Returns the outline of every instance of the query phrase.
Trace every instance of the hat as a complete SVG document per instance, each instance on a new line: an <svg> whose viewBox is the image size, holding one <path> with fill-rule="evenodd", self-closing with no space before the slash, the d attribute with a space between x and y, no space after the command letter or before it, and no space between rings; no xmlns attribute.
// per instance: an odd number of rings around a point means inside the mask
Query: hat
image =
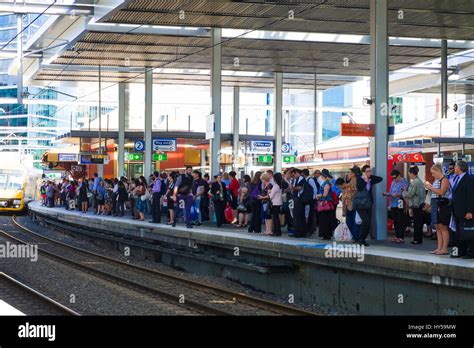
<svg viewBox="0 0 474 348"><path fill-rule="evenodd" d="M321 171L321 175L325 177L331 177L330 172L326 169L322 169Z"/></svg>

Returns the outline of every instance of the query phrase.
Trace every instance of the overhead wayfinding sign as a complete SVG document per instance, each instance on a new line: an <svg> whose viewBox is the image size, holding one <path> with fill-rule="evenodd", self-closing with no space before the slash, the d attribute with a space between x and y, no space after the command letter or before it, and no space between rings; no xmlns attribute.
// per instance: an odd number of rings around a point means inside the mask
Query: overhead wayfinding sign
<svg viewBox="0 0 474 348"><path fill-rule="evenodd" d="M375 125L373 124L357 124L345 123L341 123L341 136L359 136L370 137L374 136Z"/></svg>
<svg viewBox="0 0 474 348"><path fill-rule="evenodd" d="M77 162L77 159L78 155L76 154L63 154L59 153L58 156L58 161L61 162Z"/></svg>
<svg viewBox="0 0 474 348"><path fill-rule="evenodd" d="M274 153L274 148L273 141L250 141L250 153L255 154L269 154Z"/></svg>
<svg viewBox="0 0 474 348"><path fill-rule="evenodd" d="M165 138L156 138L154 139L153 140L153 151L170 152L177 151L177 139Z"/></svg>
<svg viewBox="0 0 474 348"><path fill-rule="evenodd" d="M109 154L80 154L79 157L79 164L109 164L110 159L108 155Z"/></svg>

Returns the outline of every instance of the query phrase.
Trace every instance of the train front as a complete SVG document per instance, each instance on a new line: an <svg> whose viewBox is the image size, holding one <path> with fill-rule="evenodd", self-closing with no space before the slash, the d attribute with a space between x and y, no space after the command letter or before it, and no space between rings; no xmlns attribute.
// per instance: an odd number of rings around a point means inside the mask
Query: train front
<svg viewBox="0 0 474 348"><path fill-rule="evenodd" d="M14 169L0 169L0 212L22 212L25 208L25 201L24 196L25 184L26 172L22 170Z"/></svg>

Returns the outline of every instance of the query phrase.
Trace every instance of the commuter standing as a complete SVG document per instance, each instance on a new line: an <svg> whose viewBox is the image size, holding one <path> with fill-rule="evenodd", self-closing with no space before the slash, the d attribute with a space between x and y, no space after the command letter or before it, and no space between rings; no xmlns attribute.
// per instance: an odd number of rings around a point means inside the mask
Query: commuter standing
<svg viewBox="0 0 474 348"><path fill-rule="evenodd" d="M230 205L233 211L234 220L231 222L233 223L237 222L237 201L240 184L236 177L237 175L235 171L231 171L229 174L230 178L230 183L228 187L231 196Z"/></svg>
<svg viewBox="0 0 474 348"><path fill-rule="evenodd" d="M422 210L425 203L426 197L426 191L422 182L418 175L419 170L417 166L409 168L409 176L411 181L406 196L409 202L409 207L413 213L414 225L414 238L411 244L422 244L423 240L423 212Z"/></svg>
<svg viewBox="0 0 474 348"><path fill-rule="evenodd" d="M359 235L360 225L356 224L355 219L356 215L356 211L353 207L353 199L355 194L357 190L356 185L357 180L357 176L361 176L361 171L358 166L354 166L354 167L350 169L348 176L348 180L346 184L343 178L338 178L336 181L336 185L338 185L342 191L342 216L346 218L346 222L347 226L351 232L354 241L357 241L359 239Z"/></svg>
<svg viewBox="0 0 474 348"><path fill-rule="evenodd" d="M389 197L389 205L392 215L394 223L396 237L391 242L398 243L403 243L406 225L407 218L405 212L406 208L405 203L403 197L403 192L408 190L408 183L406 179L402 177L400 171L396 169L391 171L390 176L392 177L392 181L390 191L384 194Z"/></svg>
<svg viewBox="0 0 474 348"><path fill-rule="evenodd" d="M194 170L193 173L193 177L194 181L193 190L195 209L197 212L197 218L196 225L202 225L203 219L203 213L202 200L204 195L207 195L206 190L206 186L208 186L206 181L202 179L202 175L200 171Z"/></svg>
<svg viewBox="0 0 474 348"><path fill-rule="evenodd" d="M273 232L271 232L271 227L269 230L272 236L281 236L280 214L282 203L282 192L281 188L283 185L283 178L281 173L276 173L273 178L274 183L270 191L269 195L271 202L271 212Z"/></svg>
<svg viewBox="0 0 474 348"><path fill-rule="evenodd" d="M155 171L153 175L152 198L152 219L149 223L161 223L161 204L162 188L164 184L161 179L158 171Z"/></svg>
<svg viewBox="0 0 474 348"><path fill-rule="evenodd" d="M128 193L124 183L123 181L119 181L118 183L117 200L117 205L116 203L117 209L117 215L120 217L124 216L125 210L125 201L126 203L128 197Z"/></svg>
<svg viewBox="0 0 474 348"><path fill-rule="evenodd" d="M211 193L213 197L214 208L216 217L216 223L217 227L221 227L224 221L224 212L226 204L226 199L227 191L226 186L222 180L222 176L219 175L214 176L215 180L211 186Z"/></svg>
<svg viewBox="0 0 474 348"><path fill-rule="evenodd" d="M431 252L432 254L441 255L448 255L449 253L448 249L449 239L449 232L448 228L450 224L452 208L449 198L450 183L446 176L444 175L442 165L437 163L431 167L431 172L436 181L432 184L428 182L424 183L426 188L437 195L436 203L437 207L436 212L436 225L438 248Z"/></svg>
<svg viewBox="0 0 474 348"><path fill-rule="evenodd" d="M87 213L88 209L88 192L89 190L88 185L89 187L87 180L81 180L80 182L79 195L79 199L81 203L81 209L83 213Z"/></svg>
<svg viewBox="0 0 474 348"><path fill-rule="evenodd" d="M258 197L261 193L261 182L260 178L262 173L260 172L256 172L250 186L250 200L251 210L252 214L248 231L250 233L254 232L255 233L261 233L262 215L262 204Z"/></svg>
<svg viewBox="0 0 474 348"><path fill-rule="evenodd" d="M335 222L333 216L334 205L332 197L332 190L333 192L331 176L327 169L323 169L321 172L321 176L323 177L323 181L320 192L317 196L318 201L318 208L320 220L320 231L319 233L324 240L330 240L332 237L333 229ZM326 210L319 209L323 204L329 207Z"/></svg>
<svg viewBox="0 0 474 348"><path fill-rule="evenodd" d="M307 222L305 214L305 208L308 203L312 200L313 194L311 185L306 185L307 187L306 192L304 191L306 182L299 169L293 169L294 180L293 191L294 208L293 209L293 220L294 230L291 236L296 237L306 237L306 230Z"/></svg>
<svg viewBox="0 0 474 348"><path fill-rule="evenodd" d="M193 203L193 199L192 190L194 182L192 175L192 171L193 171L191 166L187 166L185 173L181 174L177 179L176 184L174 190L174 194L173 199L178 203L178 207L181 205L180 202L184 202L184 205L186 217L186 228L193 228L191 224L191 208Z"/></svg>
<svg viewBox="0 0 474 348"><path fill-rule="evenodd" d="M467 173L468 169L468 164L464 161L458 161L455 167L455 173L458 175L454 184L452 196L453 211L456 227L456 240L457 253L453 252L450 257L456 258L461 257L467 259L474 259L474 236L469 237L463 229L465 223L467 222L472 225L472 221L474 212L474 179ZM469 234L473 234L472 230Z"/></svg>
<svg viewBox="0 0 474 348"><path fill-rule="evenodd" d="M317 207L317 197L319 190L316 182L314 178L310 177L308 169L302 169L302 175L305 180L312 188L313 194L307 205L305 207L305 218L307 214L306 235L311 235L315 232L316 228L316 219L315 214Z"/></svg>
<svg viewBox="0 0 474 348"><path fill-rule="evenodd" d="M359 238L357 241L360 245L369 246L366 240L370 232L371 222L371 214L373 203L373 199L372 190L374 186L382 181L382 178L371 174L371 170L370 166L366 165L361 168L362 175L356 174L356 185L357 191L354 196L353 201L353 206L362 221L359 232Z"/></svg>
<svg viewBox="0 0 474 348"><path fill-rule="evenodd" d="M99 188L100 183L102 180L102 178L98 176L98 173L94 173L94 178L92 186L93 198L93 209L94 207L96 214L98 209L97 198L97 192Z"/></svg>

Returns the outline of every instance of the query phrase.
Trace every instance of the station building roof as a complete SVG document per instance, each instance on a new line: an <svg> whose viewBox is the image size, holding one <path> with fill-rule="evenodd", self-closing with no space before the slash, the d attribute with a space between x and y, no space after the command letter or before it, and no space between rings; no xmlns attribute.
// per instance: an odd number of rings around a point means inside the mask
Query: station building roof
<svg viewBox="0 0 474 348"><path fill-rule="evenodd" d="M104 82L143 81L143 74L135 69L154 68L154 81L165 84L209 84L209 74L192 72L196 70L206 71L210 69L210 42L209 27L223 27L222 70L234 72L253 72L254 76L231 74L223 76L223 86L273 87L272 72L285 72L284 87L313 88L316 73L318 89L325 89L350 82L359 77L370 75L370 0L294 0L290 1L244 0L235 1L213 0L125 0L95 23L84 25L84 30L71 40L71 44L46 65L42 64L32 79L43 84L49 81L98 81L97 65L116 69L103 71ZM457 52L464 47L474 47L472 36L474 29L474 0L390 0L388 4L388 33L390 37L389 69L393 71L420 63L440 56L440 39L451 39L449 54ZM175 69L180 73L166 73L158 69ZM295 18L289 18L290 12Z"/></svg>

